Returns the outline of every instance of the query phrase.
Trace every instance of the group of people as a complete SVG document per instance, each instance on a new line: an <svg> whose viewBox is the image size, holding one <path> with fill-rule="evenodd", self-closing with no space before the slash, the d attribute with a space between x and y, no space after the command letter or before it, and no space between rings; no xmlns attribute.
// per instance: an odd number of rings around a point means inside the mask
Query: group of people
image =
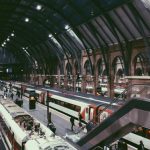
<svg viewBox="0 0 150 150"><path fill-rule="evenodd" d="M10 81L9 87L9 89L7 85L3 85L2 91L3 89L4 92L4 98L10 95L11 98L12 92L12 85Z"/></svg>

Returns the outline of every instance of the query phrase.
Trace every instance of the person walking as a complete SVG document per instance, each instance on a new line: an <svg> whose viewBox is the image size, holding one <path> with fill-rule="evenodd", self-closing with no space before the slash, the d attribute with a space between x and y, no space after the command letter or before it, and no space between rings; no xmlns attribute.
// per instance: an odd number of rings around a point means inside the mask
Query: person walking
<svg viewBox="0 0 150 150"><path fill-rule="evenodd" d="M145 150L144 145L142 141L140 141L140 146L139 144L138 150L144 150L144 148Z"/></svg>
<svg viewBox="0 0 150 150"><path fill-rule="evenodd" d="M16 94L18 97L19 99L20 97L20 92L21 91L17 90Z"/></svg>
<svg viewBox="0 0 150 150"><path fill-rule="evenodd" d="M14 97L13 91L10 96L13 101L13 95Z"/></svg>
<svg viewBox="0 0 150 150"><path fill-rule="evenodd" d="M73 131L74 122L74 118L72 117L70 118L71 126L71 130Z"/></svg>
<svg viewBox="0 0 150 150"><path fill-rule="evenodd" d="M78 115L79 119L78 117L79 121L79 127L82 127L82 122L81 124L82 118L82 117L80 113L80 111Z"/></svg>

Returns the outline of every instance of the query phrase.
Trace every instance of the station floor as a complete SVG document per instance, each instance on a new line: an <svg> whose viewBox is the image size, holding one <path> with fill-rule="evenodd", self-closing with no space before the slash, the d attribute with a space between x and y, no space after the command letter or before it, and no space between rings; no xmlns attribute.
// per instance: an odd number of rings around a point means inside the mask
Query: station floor
<svg viewBox="0 0 150 150"><path fill-rule="evenodd" d="M56 111L55 114L52 112L51 113L51 120L55 126L56 128L56 135L58 135L62 137L66 138L67 135L74 135L71 137L75 138L75 142L77 140L84 135L86 134L83 132L81 132L77 134L73 133L76 132L77 132L81 129L78 126L77 120L75 123L76 125L74 126L74 132L72 132L71 129L71 123L66 119L65 115L56 114ZM47 108L46 106L41 104L37 102L36 103L36 109L32 110L29 109L29 101L27 97L23 96L23 109L27 111L27 112L38 120L46 126L47 126L48 121L47 120ZM13 101L15 101L17 97L16 98L16 94L15 96L14 94ZM3 91L0 91L0 94L3 94ZM9 96L7 98L12 100Z"/></svg>

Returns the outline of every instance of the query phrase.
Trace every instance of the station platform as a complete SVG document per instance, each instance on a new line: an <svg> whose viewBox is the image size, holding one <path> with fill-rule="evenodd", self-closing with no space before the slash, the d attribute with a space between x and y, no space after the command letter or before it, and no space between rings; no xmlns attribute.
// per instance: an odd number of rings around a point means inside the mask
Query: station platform
<svg viewBox="0 0 150 150"><path fill-rule="evenodd" d="M75 122L74 131L71 130L71 123L67 120L65 115L57 116L59 115L55 112L51 112L51 120L56 128L56 135L58 135L64 138L68 137L72 139L70 140L75 142L79 139L86 134L86 133L82 131L77 134L76 133L81 129L78 126L78 124L76 120ZM34 117L46 126L47 126L48 123L47 118L47 107L44 105L37 102L36 103L36 109L30 110L29 107L29 101L27 97L23 96L22 98L23 102L23 109L25 109L28 113ZM13 101L15 101L17 97L16 94L15 96L14 94ZM3 91L0 91L0 94L3 94ZM12 100L8 95L7 99L11 99Z"/></svg>

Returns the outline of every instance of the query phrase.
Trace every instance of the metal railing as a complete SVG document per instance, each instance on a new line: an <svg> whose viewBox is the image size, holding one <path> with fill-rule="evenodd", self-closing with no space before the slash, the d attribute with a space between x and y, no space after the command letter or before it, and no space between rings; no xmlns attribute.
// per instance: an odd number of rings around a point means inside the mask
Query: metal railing
<svg viewBox="0 0 150 150"><path fill-rule="evenodd" d="M109 104L100 105L100 107L104 107L93 119L89 120L89 122L78 131L75 133L77 134L84 130L88 125L92 124L94 126L92 126L93 128L96 127L97 124L94 123L94 119L100 117L101 114L105 111L112 106L113 106L114 102L115 104L119 104L120 103L119 107L114 111L117 111L121 106L122 104L122 106L129 100L133 97L143 98L146 99L150 99L150 85L142 84L134 84L132 85L131 85L121 93L118 97L113 99ZM101 123L100 121L99 125Z"/></svg>

